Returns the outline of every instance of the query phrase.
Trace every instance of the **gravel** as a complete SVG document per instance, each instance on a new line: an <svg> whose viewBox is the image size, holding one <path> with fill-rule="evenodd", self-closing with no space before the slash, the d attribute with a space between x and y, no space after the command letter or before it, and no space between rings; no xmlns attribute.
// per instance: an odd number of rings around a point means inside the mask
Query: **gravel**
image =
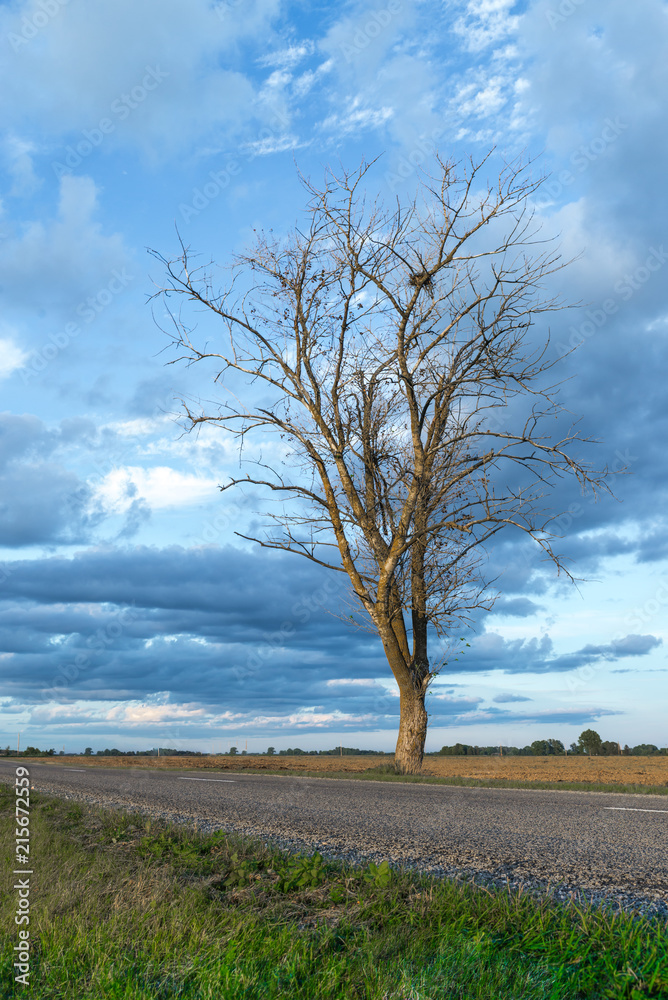
<svg viewBox="0 0 668 1000"><path fill-rule="evenodd" d="M37 790L75 801L123 810L192 827L204 833L220 830L256 837L292 854L319 851L324 858L358 866L387 859L394 868L542 896L547 894L556 901L586 903L666 921L668 917L668 856L665 848L668 817L665 798L598 793L473 788L226 773L216 780L210 773L205 781L180 773L89 769L79 773L50 765L31 765L31 776ZM0 763L0 780L13 780L13 768Z"/></svg>

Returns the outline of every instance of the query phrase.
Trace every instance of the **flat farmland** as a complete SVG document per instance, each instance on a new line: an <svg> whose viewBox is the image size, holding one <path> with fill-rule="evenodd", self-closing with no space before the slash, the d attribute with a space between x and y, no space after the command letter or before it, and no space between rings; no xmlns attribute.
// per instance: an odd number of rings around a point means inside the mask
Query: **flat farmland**
<svg viewBox="0 0 668 1000"><path fill-rule="evenodd" d="M425 757L422 773L425 777L489 780L494 779L528 782L577 782L599 784L631 784L653 786L668 786L668 756L642 757L582 757L576 756L524 757L489 757L485 756L445 757ZM41 763L77 768L84 767L235 771L299 772L326 775L361 773L391 762L391 756L305 756L269 756L143 757L94 757L66 756L33 758Z"/></svg>

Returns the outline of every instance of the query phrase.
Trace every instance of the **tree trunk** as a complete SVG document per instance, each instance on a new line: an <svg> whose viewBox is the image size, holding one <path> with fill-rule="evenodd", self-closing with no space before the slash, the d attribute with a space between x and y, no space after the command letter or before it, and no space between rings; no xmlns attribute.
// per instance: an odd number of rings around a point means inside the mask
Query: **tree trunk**
<svg viewBox="0 0 668 1000"><path fill-rule="evenodd" d="M400 700L400 721L399 732L395 754L395 763L401 774L418 774L421 770L427 731L428 719L425 703L425 692L410 689L401 691Z"/></svg>

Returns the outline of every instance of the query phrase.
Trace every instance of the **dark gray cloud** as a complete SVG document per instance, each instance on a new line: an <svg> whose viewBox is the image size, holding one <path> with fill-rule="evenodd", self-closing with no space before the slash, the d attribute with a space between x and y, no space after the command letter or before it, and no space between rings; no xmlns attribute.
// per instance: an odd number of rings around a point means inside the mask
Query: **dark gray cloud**
<svg viewBox="0 0 668 1000"><path fill-rule="evenodd" d="M493 614L525 618L532 616L542 609L542 606L532 601L528 598L501 598L494 603Z"/></svg>
<svg viewBox="0 0 668 1000"><path fill-rule="evenodd" d="M503 703L522 702L531 701L532 699L524 696L511 694L499 694L492 700L496 703Z"/></svg>
<svg viewBox="0 0 668 1000"><path fill-rule="evenodd" d="M518 727L527 724L538 724L545 727L549 725L590 726L609 717L623 715L623 712L600 708L581 708L564 710L544 711L523 714L510 712L503 712L497 709L491 708L479 713L461 716L456 719L457 726L472 726L484 723L510 725ZM549 738L548 732L545 738Z"/></svg>
<svg viewBox="0 0 668 1000"><path fill-rule="evenodd" d="M627 656L644 656L662 644L662 640L652 635L639 635L631 634L604 645L589 644L571 653L554 655L553 643L549 635L545 634L539 639L505 639L497 633L490 631L470 639L470 648L458 664L458 672L471 673L494 670L502 670L507 673L557 673L574 670L601 661L613 662Z"/></svg>
<svg viewBox="0 0 668 1000"><path fill-rule="evenodd" d="M175 547L163 550L152 549L89 551L71 560L60 558L15 563L0 588L6 602L0 612L0 635L15 660L6 674L5 693L28 698L107 698L111 689L119 699L142 698L155 690L169 690L179 701L195 697L204 704L222 704L239 711L247 702L252 688L257 710L287 709L326 700L354 703L356 708L378 712L385 689L327 690L328 679L373 677L388 674L379 645L371 636L347 627L327 609L337 610L341 597L340 582L320 569L294 559L226 548L194 551Z"/></svg>
<svg viewBox="0 0 668 1000"><path fill-rule="evenodd" d="M141 704L164 692L162 709L169 714L169 706L191 705L211 716L227 713L240 720L267 719L263 732L279 732L299 712L304 719L318 717L317 729L396 726L399 706L392 679L377 637L346 625L339 617L348 593L343 576L331 574L304 560L262 550L206 547L195 550L175 546L162 549L145 547L89 549L72 558L55 557L14 562L0 584L0 650L5 653L2 696L33 706L34 720L74 726L80 700L91 705L112 702L120 707ZM588 645L568 655L554 656L551 639L507 640L488 632L475 639L457 663L457 670L468 675L499 668L507 673L543 673L572 670L584 664L646 655L660 643L654 636L631 635L602 646ZM511 694L496 696L494 706L484 710L482 696L469 697L439 683L431 700L431 725L444 726L493 723L593 721L604 710L521 715L500 706L533 699ZM180 723L181 731L197 734L205 730L196 718ZM109 724L93 720L103 733Z"/></svg>
<svg viewBox="0 0 668 1000"><path fill-rule="evenodd" d="M622 656L643 656L662 644L662 639L651 635L641 635L631 634L617 640L613 640L608 646L597 647L593 647L600 655L609 655L615 658Z"/></svg>
<svg viewBox="0 0 668 1000"><path fill-rule="evenodd" d="M10 468L0 475L0 544L9 547L19 547L47 543L80 543L89 539L93 530L99 522L99 517L86 512L81 506L73 507L73 497L82 496L90 500L90 494L75 475L55 463L42 462L37 464Z"/></svg>

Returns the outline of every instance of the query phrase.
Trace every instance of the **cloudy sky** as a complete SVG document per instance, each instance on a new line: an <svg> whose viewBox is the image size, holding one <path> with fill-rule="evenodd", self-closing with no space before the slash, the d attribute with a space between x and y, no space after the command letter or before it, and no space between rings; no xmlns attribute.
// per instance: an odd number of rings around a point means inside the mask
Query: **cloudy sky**
<svg viewBox="0 0 668 1000"><path fill-rule="evenodd" d="M614 481L615 497L596 502L564 483L552 498L571 571L586 581L574 587L541 562L530 544L500 538L488 556L501 593L493 613L477 615L465 654L449 663L431 692L429 750L453 742L517 744L555 736L568 744L589 726L608 739L666 745L668 542L666 513L668 304L667 285L668 4L663 0L442 0L400 0L319 4L263 0L98 0L1 2L0 312L0 742L70 750L164 746L207 749L356 746L392 749L396 737L398 697L378 641L332 615L345 601L340 579L298 558L256 549L234 535L258 521L252 502L216 488L239 469L237 450L217 431L184 437L177 422L178 396L213 397L205 373L170 365L160 305L147 300L164 276L146 248L175 257L178 231L195 252L223 264L247 246L255 227L284 233L297 221L305 199L295 168L318 181L328 163L354 166L381 153L368 186L387 199L409 197L435 148L446 158L532 155L549 178L533 208L571 263L552 289L581 305L551 318L554 351L578 347L562 365L563 401L597 439L597 464L629 470Z"/></svg>

